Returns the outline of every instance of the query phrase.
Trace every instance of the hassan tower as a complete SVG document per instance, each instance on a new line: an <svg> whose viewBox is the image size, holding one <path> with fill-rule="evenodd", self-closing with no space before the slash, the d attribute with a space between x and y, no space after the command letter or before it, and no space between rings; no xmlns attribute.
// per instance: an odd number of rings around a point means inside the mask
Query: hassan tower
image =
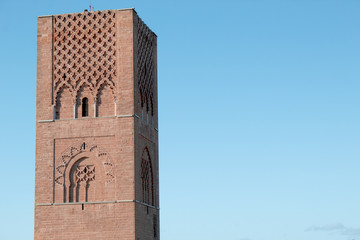
<svg viewBox="0 0 360 240"><path fill-rule="evenodd" d="M34 239L88 240L159 240L159 234L158 111L157 74L157 37L138 16L134 9L94 11L38 17L37 43L36 150L35 179L35 220Z"/></svg>

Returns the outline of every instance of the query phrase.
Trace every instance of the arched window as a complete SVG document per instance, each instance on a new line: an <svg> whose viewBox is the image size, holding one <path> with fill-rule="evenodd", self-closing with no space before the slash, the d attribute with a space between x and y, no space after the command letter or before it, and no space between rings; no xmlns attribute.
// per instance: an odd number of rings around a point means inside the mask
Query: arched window
<svg viewBox="0 0 360 240"><path fill-rule="evenodd" d="M142 155L141 168L142 191L143 195L143 202L152 205L154 205L154 195L153 176L153 172L151 160L148 149L146 148L145 148Z"/></svg>
<svg viewBox="0 0 360 240"><path fill-rule="evenodd" d="M82 117L87 117L88 115L88 98L86 97L85 96L82 100Z"/></svg>
<svg viewBox="0 0 360 240"><path fill-rule="evenodd" d="M69 202L87 202L92 200L95 198L94 193L95 183L94 185L95 177L95 165L91 161L91 160L87 158L83 158L76 162L72 167L69 173L70 182L69 187Z"/></svg>

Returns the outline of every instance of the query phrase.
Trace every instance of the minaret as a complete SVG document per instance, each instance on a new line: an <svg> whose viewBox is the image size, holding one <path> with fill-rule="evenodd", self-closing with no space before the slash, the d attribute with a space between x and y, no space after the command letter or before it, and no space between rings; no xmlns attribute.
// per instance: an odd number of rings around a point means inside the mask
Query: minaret
<svg viewBox="0 0 360 240"><path fill-rule="evenodd" d="M157 37L138 16L134 9L94 11L38 17L37 52L37 98L36 121L35 211L35 240L46 239L60 239L73 240L86 239L149 240L159 239L158 113L157 90Z"/></svg>

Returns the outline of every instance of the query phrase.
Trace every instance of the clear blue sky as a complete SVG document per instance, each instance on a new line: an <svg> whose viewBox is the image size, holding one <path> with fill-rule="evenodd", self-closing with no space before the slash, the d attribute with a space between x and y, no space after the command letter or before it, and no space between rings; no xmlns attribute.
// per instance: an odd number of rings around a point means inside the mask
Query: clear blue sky
<svg viewBox="0 0 360 240"><path fill-rule="evenodd" d="M163 0L92 0L96 10L136 7L137 12L158 36L158 67L159 83L161 240L360 240L360 107L360 1L356 0L183 0L179 1ZM36 73L36 16L84 11L90 0L35 1L16 1L0 0L0 34L1 110L0 239L33 239Z"/></svg>

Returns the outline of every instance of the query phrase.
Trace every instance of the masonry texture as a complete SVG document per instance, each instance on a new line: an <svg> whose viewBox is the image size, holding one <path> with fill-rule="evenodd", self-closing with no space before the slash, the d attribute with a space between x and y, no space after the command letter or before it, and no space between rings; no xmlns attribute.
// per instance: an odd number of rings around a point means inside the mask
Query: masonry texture
<svg viewBox="0 0 360 240"><path fill-rule="evenodd" d="M35 229L34 240L44 239L99 239L148 240L159 239L158 120L157 83L157 37L138 16L133 9L124 9L67 14L38 17L37 52L37 93L36 138L35 195Z"/></svg>

